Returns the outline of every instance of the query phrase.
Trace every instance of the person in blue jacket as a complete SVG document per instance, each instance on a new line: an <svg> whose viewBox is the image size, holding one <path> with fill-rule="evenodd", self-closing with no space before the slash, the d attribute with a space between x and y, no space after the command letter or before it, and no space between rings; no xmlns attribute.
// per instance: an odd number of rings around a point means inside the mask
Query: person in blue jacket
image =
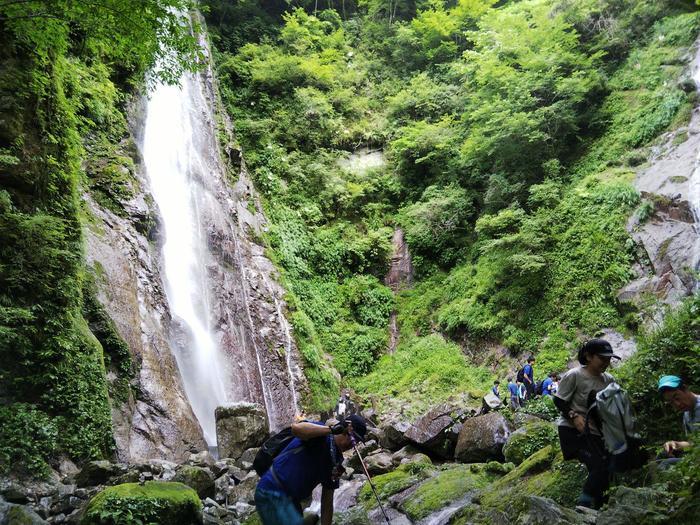
<svg viewBox="0 0 700 525"><path fill-rule="evenodd" d="M556 373L550 373L548 377L542 382L542 390L541 395L545 396L552 395L551 389L553 384L556 377Z"/></svg>
<svg viewBox="0 0 700 525"><path fill-rule="evenodd" d="M255 502L259 517L264 525L302 525L303 521L301 502L311 496L313 490L320 482L322 486L321 505L321 525L331 525L333 516L333 495L343 471L343 452L353 448L353 440L364 441L367 429L365 420L360 415L351 415L342 422L332 426L314 422L300 422L292 424L291 429L295 437L274 460L270 469L263 474L256 488Z"/></svg>

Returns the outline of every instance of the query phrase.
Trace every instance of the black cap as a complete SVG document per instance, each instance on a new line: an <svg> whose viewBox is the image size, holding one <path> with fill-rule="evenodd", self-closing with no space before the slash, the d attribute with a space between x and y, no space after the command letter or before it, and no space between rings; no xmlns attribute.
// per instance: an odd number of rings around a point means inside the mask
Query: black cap
<svg viewBox="0 0 700 525"><path fill-rule="evenodd" d="M605 357L609 357L617 359L621 358L615 354L610 343L603 339L596 338L588 341L580 348L578 355L578 361L584 366L586 363L585 353L596 354Z"/></svg>
<svg viewBox="0 0 700 525"><path fill-rule="evenodd" d="M367 431L367 426L364 418L358 415L354 414L345 418L345 421L349 421L352 425L353 429L353 432L364 444Z"/></svg>

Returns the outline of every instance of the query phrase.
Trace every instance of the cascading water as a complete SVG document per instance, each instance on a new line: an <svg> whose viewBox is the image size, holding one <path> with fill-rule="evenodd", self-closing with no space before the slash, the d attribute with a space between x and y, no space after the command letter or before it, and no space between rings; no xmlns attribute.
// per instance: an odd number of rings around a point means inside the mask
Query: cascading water
<svg viewBox="0 0 700 525"><path fill-rule="evenodd" d="M283 309L284 290L276 283L274 266L264 255L264 247L250 240L250 228L258 228L265 218L252 215L248 205L257 198L243 166L237 164L238 172L229 173L230 166L221 156L220 135L230 136L229 124L224 115L217 119L214 110L217 104L213 73L208 63L202 73L183 75L179 87L159 85L153 91L147 104L142 153L148 185L159 209L165 239L162 256L167 304L171 314L170 345L177 362L185 392L209 446L216 444L215 410L219 406L231 402L245 401L263 404L273 430L287 427L299 409L297 384L305 385L303 375L296 364L297 352ZM205 55L209 54L206 41L201 40Z"/></svg>
<svg viewBox="0 0 700 525"><path fill-rule="evenodd" d="M182 79L181 87L161 85L155 88L148 103L143 146L144 161L153 196L161 213L165 236L163 255L167 297L173 317L185 333L174 350L187 395L193 410L201 425L206 441L211 445L216 444L216 435L214 413L216 407L228 401L224 384L225 368L209 327L208 285L205 273L209 257L205 238L199 220L198 206L204 192L198 181L206 172L206 164L199 154L194 140L197 136L201 118L192 102L195 98L193 91L199 88L194 78L187 76Z"/></svg>

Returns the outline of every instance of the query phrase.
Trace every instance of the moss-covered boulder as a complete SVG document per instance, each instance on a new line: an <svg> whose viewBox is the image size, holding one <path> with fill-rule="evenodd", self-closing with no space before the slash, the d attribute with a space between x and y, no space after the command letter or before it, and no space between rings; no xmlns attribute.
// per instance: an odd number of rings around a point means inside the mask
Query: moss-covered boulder
<svg viewBox="0 0 700 525"><path fill-rule="evenodd" d="M511 462L518 465L533 454L549 445L557 449L559 441L556 426L552 423L540 420L541 421L530 422L518 429L509 436L503 450L506 461Z"/></svg>
<svg viewBox="0 0 700 525"><path fill-rule="evenodd" d="M200 498L204 498L209 497L213 498L215 494L215 481L213 473L208 469L203 467L191 465L185 465L178 470L172 481L183 483L196 491Z"/></svg>
<svg viewBox="0 0 700 525"><path fill-rule="evenodd" d="M151 481L144 484L130 483L108 487L94 497L89 503L79 525L126 525L134 523L157 523L173 525L193 525L202 523L202 504L196 492L182 483Z"/></svg>
<svg viewBox="0 0 700 525"><path fill-rule="evenodd" d="M44 520L30 508L25 506L0 501L0 524L15 525L45 525L48 523Z"/></svg>
<svg viewBox="0 0 700 525"><path fill-rule="evenodd" d="M538 512L543 512L553 518L558 523L579 523L568 509L574 506L586 477L586 468L577 461L564 461L559 450L548 445L532 455L499 479L482 489L473 499L473 504L456 518L456 523L540 523L540 521L531 521Z"/></svg>
<svg viewBox="0 0 700 525"><path fill-rule="evenodd" d="M445 469L421 484L404 501L399 503L399 508L414 521L418 521L437 511L446 507L455 502L484 487L496 477L486 469L472 469L470 465L456 465Z"/></svg>
<svg viewBox="0 0 700 525"><path fill-rule="evenodd" d="M436 472L430 463L419 463L406 463L401 465L394 471L386 474L374 477L373 480L378 495L382 502L386 502L388 498L418 484L422 481L432 476ZM376 506L376 500L369 484L365 483L358 496L358 500L366 510Z"/></svg>

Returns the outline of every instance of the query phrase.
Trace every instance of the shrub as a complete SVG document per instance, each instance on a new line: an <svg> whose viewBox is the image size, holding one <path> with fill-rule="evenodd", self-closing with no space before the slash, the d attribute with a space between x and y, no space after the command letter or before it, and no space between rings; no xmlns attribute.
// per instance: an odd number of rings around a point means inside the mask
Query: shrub
<svg viewBox="0 0 700 525"><path fill-rule="evenodd" d="M15 403L0 407L0 472L7 474L11 468L21 466L29 477L42 477L48 474L49 467L45 459L52 456L57 447L58 428L54 419L32 405L24 403Z"/></svg>

